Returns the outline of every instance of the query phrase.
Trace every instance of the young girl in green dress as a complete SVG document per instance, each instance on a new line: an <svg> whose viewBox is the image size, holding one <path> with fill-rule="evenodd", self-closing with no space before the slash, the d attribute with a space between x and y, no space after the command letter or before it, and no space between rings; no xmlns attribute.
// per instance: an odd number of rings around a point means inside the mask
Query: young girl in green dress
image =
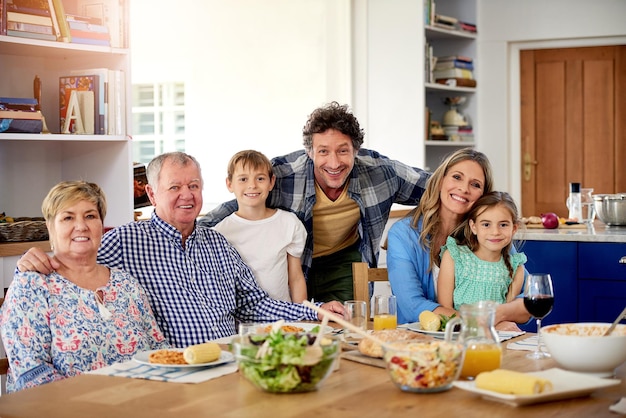
<svg viewBox="0 0 626 418"><path fill-rule="evenodd" d="M511 253L513 237L518 229L519 222L518 210L514 201L507 192L491 192L483 195L475 202L465 221L458 226L447 239L441 251L441 265L437 283L438 302L443 306L457 309L464 304L472 304L481 300L490 300L500 303L511 302L521 293L524 277L524 265L527 259L523 253Z"/></svg>

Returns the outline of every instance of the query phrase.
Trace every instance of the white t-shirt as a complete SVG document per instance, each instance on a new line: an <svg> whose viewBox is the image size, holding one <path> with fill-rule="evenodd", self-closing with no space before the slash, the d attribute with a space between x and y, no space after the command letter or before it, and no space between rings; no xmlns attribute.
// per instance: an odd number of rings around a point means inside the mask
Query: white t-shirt
<svg viewBox="0 0 626 418"><path fill-rule="evenodd" d="M268 218L260 220L249 220L242 218L235 213L231 214L215 226L215 230L221 233L237 250L246 264L251 268L259 285L274 299L287 301L291 302L288 283L288 273L287 254L300 258L303 252L307 235L305 227L295 214L278 209L276 213Z"/></svg>

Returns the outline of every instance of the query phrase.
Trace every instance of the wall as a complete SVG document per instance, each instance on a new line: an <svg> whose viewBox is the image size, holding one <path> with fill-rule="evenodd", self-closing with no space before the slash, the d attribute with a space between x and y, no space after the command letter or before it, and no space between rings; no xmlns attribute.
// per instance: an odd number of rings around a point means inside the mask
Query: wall
<svg viewBox="0 0 626 418"><path fill-rule="evenodd" d="M496 188L508 190L517 201L521 201L521 188L519 98L519 71L518 58L520 49L530 49L617 44L626 44L626 0L599 0L592 2L585 0L478 0L479 8L479 48L477 60L477 78L480 84L479 105L479 115L481 131L478 147L490 157L496 176Z"/></svg>
<svg viewBox="0 0 626 418"><path fill-rule="evenodd" d="M349 104L351 97L350 0L202 0L180 0L174 3L164 0L132 0L131 5L132 79L134 83L181 80L185 82L187 151L198 158L203 168L205 210L216 204L234 198L225 187L226 165L232 154L243 149L257 149L271 157L302 149L302 128L309 113L315 108L331 100Z"/></svg>

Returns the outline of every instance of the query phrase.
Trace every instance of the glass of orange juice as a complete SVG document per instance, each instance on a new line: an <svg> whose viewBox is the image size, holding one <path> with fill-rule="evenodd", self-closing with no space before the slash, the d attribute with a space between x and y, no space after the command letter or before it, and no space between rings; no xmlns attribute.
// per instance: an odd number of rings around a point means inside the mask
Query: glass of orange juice
<svg viewBox="0 0 626 418"><path fill-rule="evenodd" d="M465 353L462 370L460 377L466 379L473 379L481 372L494 370L500 367L502 354L500 345L487 343L471 343L465 346Z"/></svg>
<svg viewBox="0 0 626 418"><path fill-rule="evenodd" d="M393 295L376 295L374 298L374 330L395 329L397 328L397 306L396 297Z"/></svg>

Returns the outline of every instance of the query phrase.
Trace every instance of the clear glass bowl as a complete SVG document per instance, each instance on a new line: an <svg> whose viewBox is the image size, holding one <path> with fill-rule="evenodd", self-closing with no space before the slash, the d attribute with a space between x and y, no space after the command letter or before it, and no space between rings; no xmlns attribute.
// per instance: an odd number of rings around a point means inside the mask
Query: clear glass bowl
<svg viewBox="0 0 626 418"><path fill-rule="evenodd" d="M448 342L440 340L412 342L404 342L392 343L390 348L384 348L384 358L387 370L392 381L397 387L406 392L429 393L445 391L451 388L453 383L459 376L463 362L463 346L456 342Z"/></svg>
<svg viewBox="0 0 626 418"><path fill-rule="evenodd" d="M241 375L252 384L263 391L275 393L292 393L307 392L317 390L323 382L334 369L334 364L340 351L340 341L335 337L323 336L319 348L305 348L312 346L316 334L307 333L283 334L283 341L272 340L271 349L263 348L265 339L274 338L268 334L238 336L233 339L232 345ZM303 346L302 350L296 347Z"/></svg>

